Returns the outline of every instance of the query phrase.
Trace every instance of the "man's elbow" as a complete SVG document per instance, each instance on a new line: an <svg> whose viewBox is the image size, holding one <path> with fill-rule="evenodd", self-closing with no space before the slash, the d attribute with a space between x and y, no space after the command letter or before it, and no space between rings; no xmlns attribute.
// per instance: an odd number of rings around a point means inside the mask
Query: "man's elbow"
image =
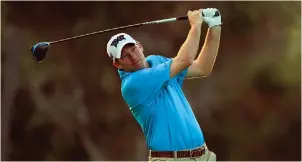
<svg viewBox="0 0 302 162"><path fill-rule="evenodd" d="M187 59L184 61L185 63L188 67L192 65L194 61L194 59Z"/></svg>
<svg viewBox="0 0 302 162"><path fill-rule="evenodd" d="M210 76L210 75L212 71L213 70L205 70L207 71L202 71L199 73L199 77L202 78L204 78Z"/></svg>
<svg viewBox="0 0 302 162"><path fill-rule="evenodd" d="M183 66L187 68L193 64L194 60L195 59L186 58L185 59L181 59L181 61L180 61Z"/></svg>

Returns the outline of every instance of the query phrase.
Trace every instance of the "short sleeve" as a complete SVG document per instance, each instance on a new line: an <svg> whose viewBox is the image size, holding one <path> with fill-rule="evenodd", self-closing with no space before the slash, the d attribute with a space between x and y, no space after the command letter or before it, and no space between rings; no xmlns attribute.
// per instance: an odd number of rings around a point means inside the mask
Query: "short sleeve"
<svg viewBox="0 0 302 162"><path fill-rule="evenodd" d="M175 77L177 78L175 78L180 86L181 88L183 84L183 82L188 72L188 68L184 70Z"/></svg>
<svg viewBox="0 0 302 162"><path fill-rule="evenodd" d="M137 71L131 74L131 75L127 80L126 79L122 85L122 94L124 98L128 105L132 108L142 103L148 99L149 101L153 99L160 91L165 85L166 82L169 81L170 77L170 66L173 60L169 60L165 62L152 67L153 68L148 68Z"/></svg>
<svg viewBox="0 0 302 162"><path fill-rule="evenodd" d="M183 82L188 72L188 68L182 71L177 75L174 77L181 88L183 84ZM163 61L172 60L171 58L167 58L159 55L157 56L163 63Z"/></svg>

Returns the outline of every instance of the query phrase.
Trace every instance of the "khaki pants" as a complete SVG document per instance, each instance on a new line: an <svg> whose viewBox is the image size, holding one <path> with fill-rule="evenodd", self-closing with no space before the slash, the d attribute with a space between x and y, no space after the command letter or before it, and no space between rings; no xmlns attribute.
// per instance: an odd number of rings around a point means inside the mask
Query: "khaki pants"
<svg viewBox="0 0 302 162"><path fill-rule="evenodd" d="M204 155L198 157L194 157L190 158L191 157L185 158L172 158L156 157L149 157L149 162L156 161L216 161L216 154L214 152L210 151L206 148L205 154L202 154Z"/></svg>

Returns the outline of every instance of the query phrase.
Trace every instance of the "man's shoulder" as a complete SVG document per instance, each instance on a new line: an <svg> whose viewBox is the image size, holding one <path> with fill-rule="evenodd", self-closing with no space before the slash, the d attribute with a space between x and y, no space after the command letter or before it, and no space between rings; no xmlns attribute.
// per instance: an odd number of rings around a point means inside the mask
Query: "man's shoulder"
<svg viewBox="0 0 302 162"><path fill-rule="evenodd" d="M140 77L145 74L147 69L142 69L137 71L129 73L128 73L127 77L124 78L122 82L122 89L126 89L138 87L142 81L143 83L144 81L143 77Z"/></svg>
<svg viewBox="0 0 302 162"><path fill-rule="evenodd" d="M171 58L168 58L158 54L152 54L154 55L150 55L147 57L146 58L147 61L158 61L162 63L163 62L165 62L169 60Z"/></svg>
<svg viewBox="0 0 302 162"><path fill-rule="evenodd" d="M123 79L121 87L121 90L123 98L124 98L129 106L133 108L134 107L140 103L140 101L144 99L145 97L144 95L140 95L142 94L144 85L146 85L146 77L142 77L146 74L147 74L147 69L143 69L141 70L127 74L129 75Z"/></svg>
<svg viewBox="0 0 302 162"><path fill-rule="evenodd" d="M148 56L147 55L146 59L154 59L158 57L158 56L162 56L157 54L152 54Z"/></svg>

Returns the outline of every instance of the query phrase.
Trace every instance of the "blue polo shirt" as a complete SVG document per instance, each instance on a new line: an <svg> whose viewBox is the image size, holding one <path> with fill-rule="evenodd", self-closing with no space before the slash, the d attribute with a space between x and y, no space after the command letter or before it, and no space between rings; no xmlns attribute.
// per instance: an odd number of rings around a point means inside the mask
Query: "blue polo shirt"
<svg viewBox="0 0 302 162"><path fill-rule="evenodd" d="M133 72L125 72L121 70L118 70L122 82L121 87L122 95L134 117L140 125L146 138L146 142L149 149L161 151L175 151L195 148L204 144L204 138L202 132L193 112L181 88L188 69L183 71L173 78L170 77L170 66L172 62L172 59L157 55L149 55L146 59L149 64L150 68L147 68Z"/></svg>

